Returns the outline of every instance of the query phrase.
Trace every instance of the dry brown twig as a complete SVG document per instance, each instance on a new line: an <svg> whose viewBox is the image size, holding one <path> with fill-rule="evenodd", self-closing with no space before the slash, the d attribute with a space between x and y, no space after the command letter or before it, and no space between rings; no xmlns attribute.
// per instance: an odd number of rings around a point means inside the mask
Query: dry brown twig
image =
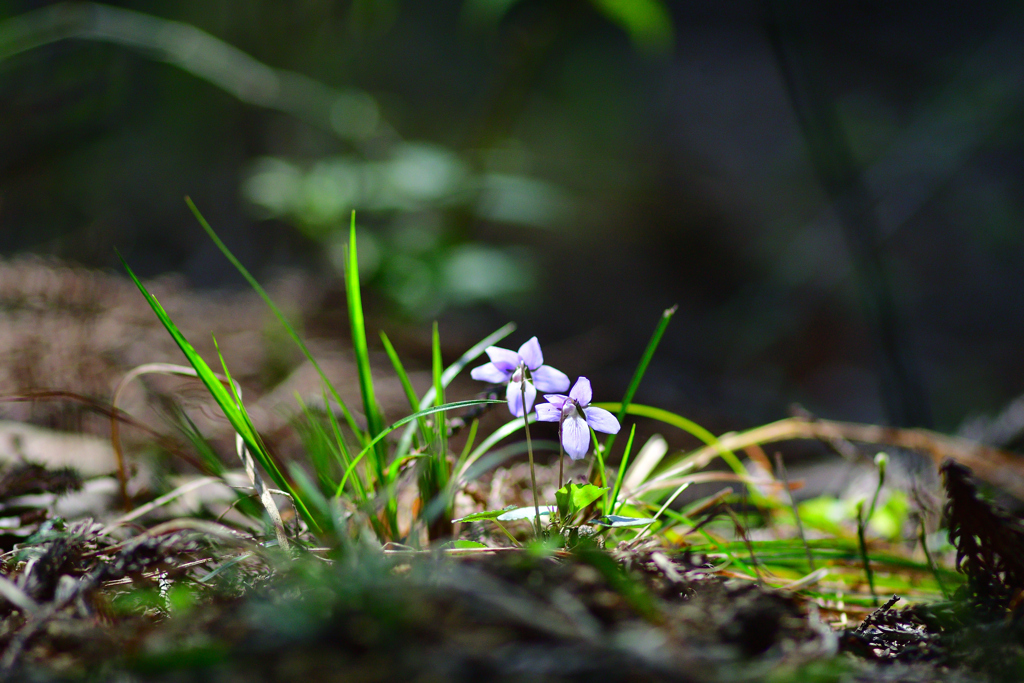
<svg viewBox="0 0 1024 683"><path fill-rule="evenodd" d="M947 458L968 467L981 479L1004 490L1024 501L1024 461L1010 453L962 438L946 435L924 429L908 429L816 419L812 420L797 417L785 419L743 432L723 436L716 444L705 446L687 455L685 465L669 469L640 486L637 492L659 488L664 481L707 465L724 450L737 451L756 444L760 445L792 440L810 440L830 441L839 438L852 442L903 448L926 454L938 468Z"/></svg>

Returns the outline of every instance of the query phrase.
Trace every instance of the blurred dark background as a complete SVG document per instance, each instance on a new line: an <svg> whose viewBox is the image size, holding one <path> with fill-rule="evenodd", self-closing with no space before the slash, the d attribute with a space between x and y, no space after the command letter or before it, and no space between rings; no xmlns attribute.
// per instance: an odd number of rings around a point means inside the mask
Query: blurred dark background
<svg viewBox="0 0 1024 683"><path fill-rule="evenodd" d="M261 278L299 267L321 282L323 300L309 326L343 335L339 276L350 211L357 210L363 273L376 326L425 331L436 318L453 354L510 319L520 323L510 347L538 334L551 364L592 378L599 401L619 398L663 308L680 305L637 400L675 410L720 431L777 419L796 401L822 417L954 429L971 414L993 412L1024 390L1024 12L1020 3L598 0L157 0L103 5L0 0L0 253L44 253L100 269L118 271L115 247L146 277L179 270L195 288L241 287L240 279L207 239L182 200L189 194L230 247Z"/></svg>

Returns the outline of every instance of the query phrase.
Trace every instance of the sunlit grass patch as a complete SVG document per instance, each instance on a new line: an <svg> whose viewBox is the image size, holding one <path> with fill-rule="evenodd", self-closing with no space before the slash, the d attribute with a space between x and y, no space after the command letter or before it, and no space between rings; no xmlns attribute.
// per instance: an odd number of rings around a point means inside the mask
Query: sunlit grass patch
<svg viewBox="0 0 1024 683"><path fill-rule="evenodd" d="M877 603L878 596L894 592L922 601L938 600L959 584L958 576L900 539L909 526L908 497L894 490L881 496L885 464L880 465L879 488L865 512L864 503L824 497L793 504L788 480L762 456L753 464L738 456L737 437L750 455L762 431L754 430L746 441L736 435L721 438L680 414L632 402L675 310L664 311L621 402L592 402L590 383L581 377L568 395L550 396L545 404L534 386L569 379L543 364L535 338L515 352L493 346L514 329L506 325L446 367L441 356L440 331L435 323L431 346L431 386L422 396L415 391L399 354L385 332L379 338L408 402L410 414L387 425L377 400L359 279L355 216L351 220L345 277L348 311L362 410L348 408L295 329L190 203L200 223L228 259L266 301L298 348L320 373L323 389L314 406L298 395L295 423L307 460L284 467L259 437L221 359L221 375L213 372L137 278L132 277L236 431L243 461L249 456L292 501L304 526L289 541L344 547L368 533L387 548L414 550L442 540L450 550L481 551L506 543L519 548L531 535L550 547L567 547L594 542L639 553L651 543L707 557L707 572L801 593L829 610ZM453 521L454 495L476 480L525 452L530 458L533 505L476 511ZM592 453L587 483L557 481L555 496L548 501L538 488L533 473L533 443L528 433L538 414L559 424L559 442L538 444L580 459ZM651 421L696 438L705 445L689 453L672 453L659 436L637 447L633 422L622 450L614 451L615 433L600 441L594 431L637 419ZM513 418L489 434L481 434L476 416L459 419L468 426L468 437L458 452L452 452L447 414L507 402ZM492 362L473 369L473 377L498 384L492 396L508 385L506 400L486 398L446 402L446 387L465 367L486 352ZM681 508L677 501L693 484L717 481L727 486L716 495ZM455 530L483 524L494 529L486 543L451 536ZM568 433L572 429L589 431L586 442ZM719 458L728 470L707 468ZM532 534L520 525L532 520ZM769 527L775 540L762 538ZM514 440L522 429L526 441Z"/></svg>

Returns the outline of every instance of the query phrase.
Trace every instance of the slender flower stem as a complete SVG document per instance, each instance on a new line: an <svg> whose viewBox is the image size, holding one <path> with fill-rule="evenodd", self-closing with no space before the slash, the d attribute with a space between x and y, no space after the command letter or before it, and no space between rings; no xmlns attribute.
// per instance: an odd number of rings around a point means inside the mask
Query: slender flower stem
<svg viewBox="0 0 1024 683"><path fill-rule="evenodd" d="M537 538L541 537L542 531L539 510L539 499L536 481L534 461L531 437L529 427L528 412L526 409L526 381L525 378L521 385L521 391L524 425L526 436L531 478L531 482L535 512L535 522Z"/></svg>
<svg viewBox="0 0 1024 683"><path fill-rule="evenodd" d="M564 418L559 420L558 438L559 444L559 475L558 479L559 483L559 490L563 487L564 483L563 474L564 448L562 441L562 434Z"/></svg>

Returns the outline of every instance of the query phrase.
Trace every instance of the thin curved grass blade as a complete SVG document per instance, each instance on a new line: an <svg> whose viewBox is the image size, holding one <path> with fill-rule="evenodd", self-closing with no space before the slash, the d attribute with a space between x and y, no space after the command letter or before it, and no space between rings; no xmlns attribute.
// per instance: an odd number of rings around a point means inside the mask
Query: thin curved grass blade
<svg viewBox="0 0 1024 683"><path fill-rule="evenodd" d="M441 385L446 388L454 378L471 362L478 358L488 346L493 345L513 332L516 328L515 323L508 323L489 335L469 349L458 359L444 370L441 375ZM410 425L402 435L396 452L398 457L405 455L409 449L416 425ZM419 410L425 409L434 402L436 391L433 385L419 401Z"/></svg>
<svg viewBox="0 0 1024 683"><path fill-rule="evenodd" d="M629 407L667 328L679 306L673 306L664 311L648 344L638 364L633 376L621 402L620 407L617 411L617 419L621 423L627 413ZM611 434L606 438L603 451L608 454L616 439L616 434Z"/></svg>
<svg viewBox="0 0 1024 683"><path fill-rule="evenodd" d="M749 476L748 472L735 453L721 445L717 437L706 429L689 419L659 408L638 404L625 405L625 413L634 416L651 418L676 427L694 436L709 446L716 448L720 457L739 475ZM595 403L596 406L615 412L623 408L623 403Z"/></svg>
<svg viewBox="0 0 1024 683"><path fill-rule="evenodd" d="M358 464L376 444L382 440L389 434L399 428L421 417L436 413L478 405L492 403L506 403L503 401L488 399L471 400L455 402L422 410L399 420L376 436L360 453L352 462L346 472L336 491L336 496L341 496L348 478Z"/></svg>
<svg viewBox="0 0 1024 683"><path fill-rule="evenodd" d="M276 305L263 288L220 239L189 197L185 197L185 201L201 226L220 251L264 301L313 367L329 390L341 409L350 429L365 441L365 437L358 428L351 413L297 332L284 314Z"/></svg>
<svg viewBox="0 0 1024 683"><path fill-rule="evenodd" d="M165 328L181 350L236 432L247 448L278 486L292 495L297 509L312 529L319 533L320 526L310 513L304 502L293 490L265 449L248 416L234 394L228 390L214 372L175 325L160 303L145 287L118 252L117 255L123 266Z"/></svg>

